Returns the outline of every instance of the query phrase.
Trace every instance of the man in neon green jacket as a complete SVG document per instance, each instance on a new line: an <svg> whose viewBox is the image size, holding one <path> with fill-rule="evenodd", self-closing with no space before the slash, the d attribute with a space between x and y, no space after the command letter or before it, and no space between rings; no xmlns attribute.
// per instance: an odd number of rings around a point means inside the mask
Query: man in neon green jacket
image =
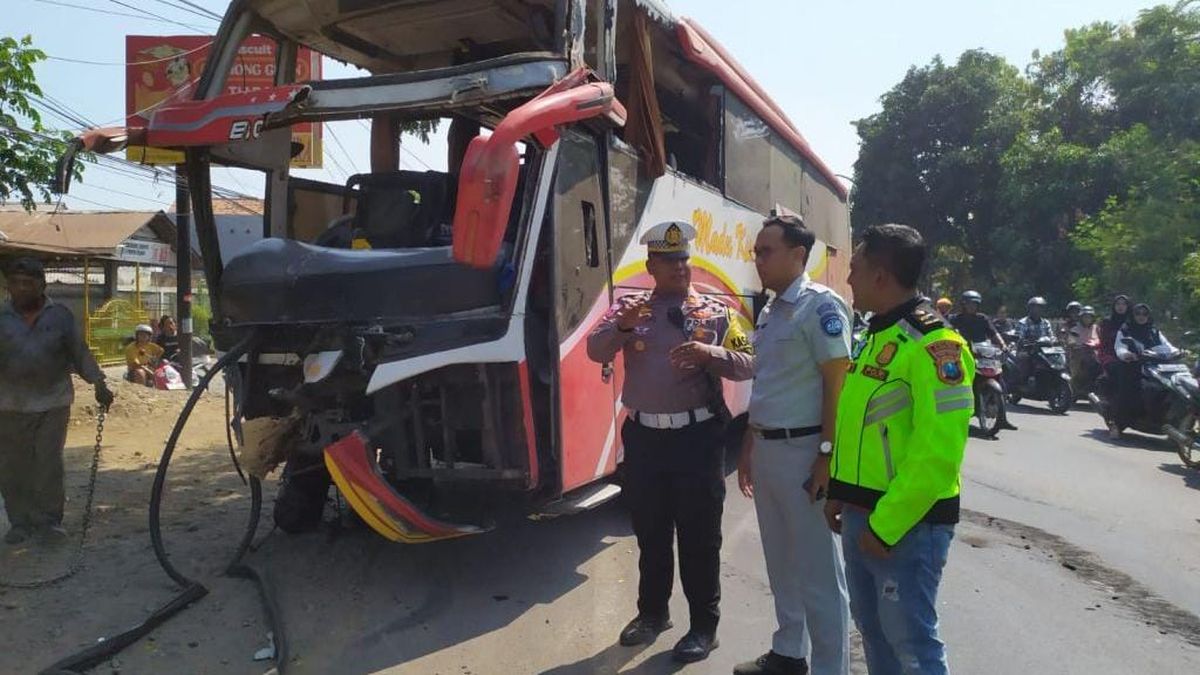
<svg viewBox="0 0 1200 675"><path fill-rule="evenodd" d="M826 516L832 529L842 534L851 611L861 633L870 675L941 675L947 672L945 648L938 635L937 591L959 513L960 470L973 408L972 384L975 370L970 348L916 290L927 252L919 232L904 225L885 225L869 228L851 259L849 280L858 310L873 313L866 335L852 348L852 360L839 401Z"/></svg>

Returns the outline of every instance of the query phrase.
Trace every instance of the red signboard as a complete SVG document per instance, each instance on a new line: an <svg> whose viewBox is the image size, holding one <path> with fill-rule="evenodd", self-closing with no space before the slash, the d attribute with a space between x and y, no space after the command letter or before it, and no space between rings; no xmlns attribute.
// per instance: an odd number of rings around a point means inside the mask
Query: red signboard
<svg viewBox="0 0 1200 675"><path fill-rule="evenodd" d="M186 96L202 73L210 54L213 38L204 36L131 36L126 36L126 105L127 127L146 126L157 105L171 97ZM226 82L225 94L247 93L275 86L276 42L264 36L251 36L241 45ZM322 142L321 125L316 123L303 123L292 126L293 141L302 144L304 150L292 160L292 166L300 168L320 168L322 163ZM127 150L127 159L150 164L177 164L183 161L182 153L170 150L130 146ZM321 55L302 46L298 51L295 82L318 80L322 77Z"/></svg>

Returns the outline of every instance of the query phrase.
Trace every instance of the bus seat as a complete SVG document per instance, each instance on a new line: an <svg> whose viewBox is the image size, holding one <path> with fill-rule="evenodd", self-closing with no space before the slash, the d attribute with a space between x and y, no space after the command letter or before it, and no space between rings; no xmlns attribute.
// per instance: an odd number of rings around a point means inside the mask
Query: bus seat
<svg viewBox="0 0 1200 675"><path fill-rule="evenodd" d="M498 269L476 269L454 261L449 247L400 250L348 250L311 245L287 239L269 238L257 242L227 262L221 280L222 312L236 325L272 325L298 323L361 323L432 316L501 305ZM429 289L444 289L444 292L429 293Z"/></svg>
<svg viewBox="0 0 1200 675"><path fill-rule="evenodd" d="M432 245L440 227L450 221L450 212L453 201L453 184L448 174L435 171L401 171L371 174L357 174L349 178L346 185L348 191L358 189L358 206L355 216L354 227L365 234L373 249L397 249L422 247Z"/></svg>

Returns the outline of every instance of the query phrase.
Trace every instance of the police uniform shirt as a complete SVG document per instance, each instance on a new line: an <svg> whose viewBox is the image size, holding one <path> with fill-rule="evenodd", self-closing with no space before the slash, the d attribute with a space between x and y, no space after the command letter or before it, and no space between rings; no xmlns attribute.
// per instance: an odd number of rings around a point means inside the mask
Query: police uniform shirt
<svg viewBox="0 0 1200 675"><path fill-rule="evenodd" d="M849 357L850 351L850 313L846 302L828 287L812 282L806 274L798 278L781 294L775 297L760 315L753 338L755 357L755 377L749 407L751 424L759 428L786 429L821 425L824 387L819 365L833 359Z"/></svg>
<svg viewBox="0 0 1200 675"><path fill-rule="evenodd" d="M589 337L587 346L589 357L596 362L608 362L623 352L625 372L622 400L627 408L646 413L676 413L708 407L712 386L709 374L733 380L746 380L753 376L753 357L750 343L727 306L713 298L690 292L687 296L643 293L633 298L647 300L642 312L649 312L645 321L626 333L617 329L615 318L626 299L616 302ZM720 347L706 369L681 370L671 363L669 354L672 349L690 340ZM679 313L675 319L671 318L675 310Z"/></svg>

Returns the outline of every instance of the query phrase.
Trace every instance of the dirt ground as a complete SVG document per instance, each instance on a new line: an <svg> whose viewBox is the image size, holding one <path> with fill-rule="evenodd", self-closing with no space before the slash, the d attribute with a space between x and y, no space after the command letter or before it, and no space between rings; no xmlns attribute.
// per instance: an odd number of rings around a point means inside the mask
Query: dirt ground
<svg viewBox="0 0 1200 675"><path fill-rule="evenodd" d="M0 587L0 631L5 646L0 651L0 673L34 673L58 659L140 622L153 610L169 601L179 590L156 564L148 535L148 501L158 459L188 391L156 391L119 381L115 386L116 400L106 422L90 530L84 550L84 567L72 578L47 588L24 590ZM163 516L166 547L183 572L209 586L212 593L187 611L179 629L168 625L92 672L264 672L270 664L251 660L255 651L268 643L256 591L250 582L220 576L244 529L249 507L249 490L241 484L229 460L225 434L223 393L205 393L179 443L168 481ZM71 535L67 543L0 546L0 581L26 581L55 575L68 566L79 533L96 428L95 405L91 390L79 381L66 450L66 527ZM274 480L267 481L266 521L260 528L260 537L267 533Z"/></svg>

